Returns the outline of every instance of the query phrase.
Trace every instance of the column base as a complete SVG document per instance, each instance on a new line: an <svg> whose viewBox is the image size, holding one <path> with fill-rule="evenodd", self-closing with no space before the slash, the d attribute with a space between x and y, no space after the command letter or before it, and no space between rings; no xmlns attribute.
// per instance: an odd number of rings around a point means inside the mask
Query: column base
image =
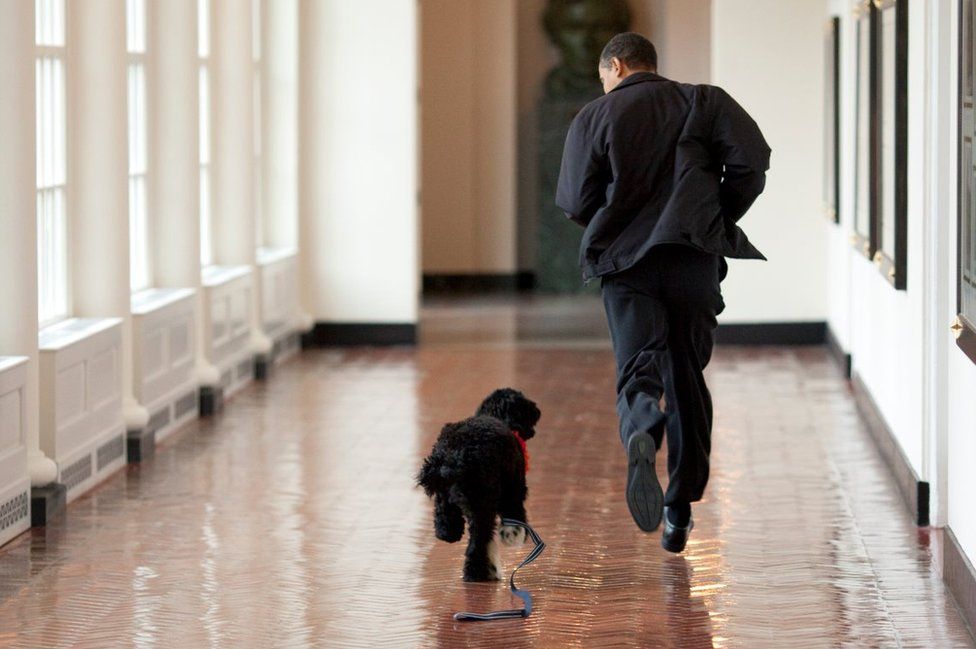
<svg viewBox="0 0 976 649"><path fill-rule="evenodd" d="M128 463L138 463L147 460L153 456L155 451L155 430L146 428L130 430L126 432L126 441L127 457Z"/></svg>
<svg viewBox="0 0 976 649"><path fill-rule="evenodd" d="M66 504L67 489L66 485L58 483L52 483L44 487L31 487L31 527L44 527L64 511Z"/></svg>
<svg viewBox="0 0 976 649"><path fill-rule="evenodd" d="M200 417L207 417L212 416L221 410L223 406L223 388L219 386L201 386L200 390L199 407Z"/></svg>
<svg viewBox="0 0 976 649"><path fill-rule="evenodd" d="M254 355L254 378L258 381L264 381L268 380L273 372L274 364L274 357L273 353L261 354Z"/></svg>

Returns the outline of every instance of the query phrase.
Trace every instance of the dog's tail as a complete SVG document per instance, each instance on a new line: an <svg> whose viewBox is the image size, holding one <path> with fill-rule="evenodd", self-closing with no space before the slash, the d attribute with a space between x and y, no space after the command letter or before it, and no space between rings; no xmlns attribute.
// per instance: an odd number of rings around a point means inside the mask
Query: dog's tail
<svg viewBox="0 0 976 649"><path fill-rule="evenodd" d="M427 496L431 497L436 493L441 491L447 487L450 480L448 474L447 468L442 461L441 457L435 455L431 455L424 460L423 465L416 478L417 484L423 488Z"/></svg>

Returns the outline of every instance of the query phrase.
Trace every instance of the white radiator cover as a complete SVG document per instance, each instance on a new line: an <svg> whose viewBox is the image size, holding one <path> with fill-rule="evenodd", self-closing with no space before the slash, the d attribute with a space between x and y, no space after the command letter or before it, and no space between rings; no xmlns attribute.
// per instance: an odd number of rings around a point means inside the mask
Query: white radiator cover
<svg viewBox="0 0 976 649"><path fill-rule="evenodd" d="M137 401L148 410L150 416L147 428L155 432L157 442L161 441L183 424L197 417L199 410L195 371L196 337L196 291L192 289L166 288L142 291L132 296L133 356L133 393Z"/></svg>
<svg viewBox="0 0 976 649"><path fill-rule="evenodd" d="M66 484L69 503L126 463L121 373L121 319L76 319L66 320L40 332L40 442L42 449L58 466L58 482Z"/></svg>
<svg viewBox="0 0 976 649"><path fill-rule="evenodd" d="M220 372L220 384L226 397L242 388L254 378L254 360L251 346L250 317L254 295L252 270L247 266L229 267L212 267L205 270L203 278L204 304L204 347L208 360Z"/></svg>
<svg viewBox="0 0 976 649"><path fill-rule="evenodd" d="M288 356L298 348L293 345L288 344L300 327L300 306L297 250L290 248L264 248L258 252L258 269L262 290L262 325L264 333L272 342L278 359Z"/></svg>
<svg viewBox="0 0 976 649"><path fill-rule="evenodd" d="M23 357L0 357L0 546L9 541L30 527L30 481L28 472L25 423L26 419L25 389L28 358Z"/></svg>

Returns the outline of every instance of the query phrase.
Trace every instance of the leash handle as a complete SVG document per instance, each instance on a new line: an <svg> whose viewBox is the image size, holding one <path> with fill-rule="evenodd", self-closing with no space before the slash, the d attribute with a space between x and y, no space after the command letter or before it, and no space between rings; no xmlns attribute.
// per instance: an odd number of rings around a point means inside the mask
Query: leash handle
<svg viewBox="0 0 976 649"><path fill-rule="evenodd" d="M524 607L520 609L509 609L485 613L479 613L459 612L454 614L453 618L457 621L485 621L516 618L526 618L531 614L533 601L531 595L528 591L517 588L515 581L515 575L520 569L534 561L545 550L546 545L539 535L526 523L512 519L502 519L501 523L505 526L516 526L525 530L536 545L529 554L512 572L509 580L511 592L523 601Z"/></svg>

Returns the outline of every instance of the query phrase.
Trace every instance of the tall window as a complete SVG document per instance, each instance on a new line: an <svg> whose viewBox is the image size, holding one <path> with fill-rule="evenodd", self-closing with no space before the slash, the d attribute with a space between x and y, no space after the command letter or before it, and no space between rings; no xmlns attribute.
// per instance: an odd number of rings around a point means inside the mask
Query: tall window
<svg viewBox="0 0 976 649"><path fill-rule="evenodd" d="M209 63L210 49L210 0L198 0L198 36L200 121L199 125L200 145L199 157L200 169L200 216L201 238L201 265L206 266L213 264L211 179L210 163L211 159L210 96Z"/></svg>
<svg viewBox="0 0 976 649"><path fill-rule="evenodd" d="M145 0L126 0L128 68L127 78L128 90L129 196L131 286L133 291L148 288L151 282L151 264L149 234L149 216L147 206L147 149L148 133L146 95L146 23Z"/></svg>
<svg viewBox="0 0 976 649"><path fill-rule="evenodd" d="M69 309L67 232L68 224L66 195L67 181L66 142L65 51L65 0L35 0L36 86L36 208L38 235L39 320L42 326L67 317Z"/></svg>
<svg viewBox="0 0 976 649"><path fill-rule="evenodd" d="M265 245L263 203L262 136L262 77L261 73L262 51L262 9L264 4L262 0L252 0L252 53L253 75L253 116L254 120L253 191L253 207L255 216L256 238L256 246L261 247Z"/></svg>

